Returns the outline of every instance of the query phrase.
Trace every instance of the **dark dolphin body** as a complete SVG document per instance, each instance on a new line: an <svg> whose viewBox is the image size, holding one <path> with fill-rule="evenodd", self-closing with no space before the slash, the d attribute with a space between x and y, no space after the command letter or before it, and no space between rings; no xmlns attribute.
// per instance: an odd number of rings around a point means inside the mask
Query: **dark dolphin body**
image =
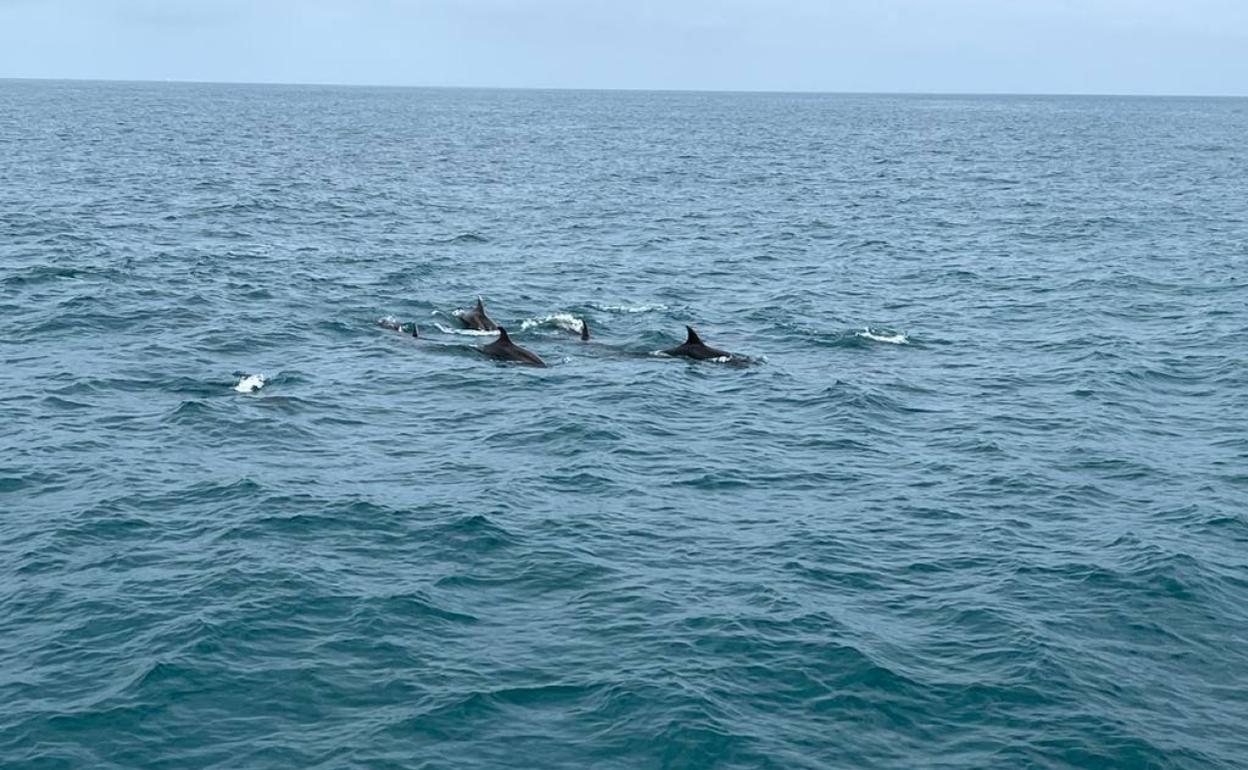
<svg viewBox="0 0 1248 770"><path fill-rule="evenodd" d="M477 348L482 353L492 358L505 361L509 361L532 366L545 367L546 365L542 359L530 351L513 343L510 339L505 329L501 327L496 327L499 334L498 340L487 345Z"/></svg>
<svg viewBox="0 0 1248 770"><path fill-rule="evenodd" d="M688 336L685 342L679 346L662 351L665 355L683 357L697 360L724 359L732 361L741 360L742 358L731 353L710 347L704 344L692 327L686 326Z"/></svg>
<svg viewBox="0 0 1248 770"><path fill-rule="evenodd" d="M590 332L587 318L582 318L582 328L580 338L583 341L588 341L590 338Z"/></svg>
<svg viewBox="0 0 1248 770"><path fill-rule="evenodd" d="M493 331L499 328L493 320L489 318L485 311L482 299L478 296L474 310L459 316L459 319L464 328L485 331Z"/></svg>

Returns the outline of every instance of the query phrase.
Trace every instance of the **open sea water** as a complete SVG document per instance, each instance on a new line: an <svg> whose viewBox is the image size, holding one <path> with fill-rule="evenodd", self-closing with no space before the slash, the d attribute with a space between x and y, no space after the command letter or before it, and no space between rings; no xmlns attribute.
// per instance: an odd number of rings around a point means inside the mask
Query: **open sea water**
<svg viewBox="0 0 1248 770"><path fill-rule="evenodd" d="M1045 768L1248 768L1248 100L505 91L0 81L0 765L8 768ZM491 339L457 331L454 314L482 294L493 317L552 365L537 370L489 361L470 349ZM747 367L654 355L682 341L688 323L710 344L755 358ZM419 325L421 340L379 328L385 318Z"/></svg>

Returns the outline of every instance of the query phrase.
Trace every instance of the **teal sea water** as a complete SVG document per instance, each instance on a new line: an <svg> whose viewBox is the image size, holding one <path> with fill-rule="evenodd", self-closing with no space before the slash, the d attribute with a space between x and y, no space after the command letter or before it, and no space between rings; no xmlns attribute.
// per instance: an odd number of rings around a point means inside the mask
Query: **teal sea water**
<svg viewBox="0 0 1248 770"><path fill-rule="evenodd" d="M0 81L0 764L5 768L966 768L1232 770L1248 764L1248 100L487 91ZM499 365L469 349L490 339L456 332L454 314L476 297L550 368ZM653 356L681 341L689 323L711 344L759 359L747 367ZM377 327L386 317L420 325L420 341ZM573 334L583 316L595 332L588 344Z"/></svg>

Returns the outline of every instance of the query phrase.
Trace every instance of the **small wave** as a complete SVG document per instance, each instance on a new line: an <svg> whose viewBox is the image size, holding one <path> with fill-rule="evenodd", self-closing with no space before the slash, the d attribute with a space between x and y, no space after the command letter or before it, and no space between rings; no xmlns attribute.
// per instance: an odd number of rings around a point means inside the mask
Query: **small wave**
<svg viewBox="0 0 1248 770"><path fill-rule="evenodd" d="M79 280L88 275L86 271L73 268L44 265L39 265L5 278L2 283L6 285L20 286L30 284L36 284L56 280Z"/></svg>
<svg viewBox="0 0 1248 770"><path fill-rule="evenodd" d="M475 244L488 243L490 239L485 236L474 232L466 232L450 237L430 240L429 243L437 245L462 244Z"/></svg>
<svg viewBox="0 0 1248 770"><path fill-rule="evenodd" d="M488 331L473 329L452 328L438 322L434 322L434 326L442 332L447 334L451 334L475 336L493 336L497 335L497 331Z"/></svg>
<svg viewBox="0 0 1248 770"><path fill-rule="evenodd" d="M241 376L239 382L234 386L234 390L240 393L250 393L260 390L266 383L266 377L262 374L246 374Z"/></svg>
<svg viewBox="0 0 1248 770"><path fill-rule="evenodd" d="M856 336L862 338L878 342L901 345L909 344L908 337L903 333L889 334L883 331L874 331L868 327L863 330L856 333Z"/></svg>
<svg viewBox="0 0 1248 770"><path fill-rule="evenodd" d="M522 331L545 326L553 326L579 335L583 329L583 320L567 313L558 313L538 318L533 318L522 321L521 326Z"/></svg>
<svg viewBox="0 0 1248 770"><path fill-rule="evenodd" d="M612 305L594 304L593 307L606 312L629 313L642 313L668 310L668 306L662 304L650 305Z"/></svg>

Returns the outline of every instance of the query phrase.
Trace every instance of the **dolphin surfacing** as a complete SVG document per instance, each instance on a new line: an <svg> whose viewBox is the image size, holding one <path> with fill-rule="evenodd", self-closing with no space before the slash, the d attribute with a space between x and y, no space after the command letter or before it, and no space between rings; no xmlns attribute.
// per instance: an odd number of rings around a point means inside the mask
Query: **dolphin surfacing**
<svg viewBox="0 0 1248 770"><path fill-rule="evenodd" d="M686 326L687 332L687 340L679 346L661 351L668 356L681 357L697 360L713 360L736 361L742 358L726 351L713 348L705 344L691 326Z"/></svg>
<svg viewBox="0 0 1248 770"><path fill-rule="evenodd" d="M484 307L482 298L478 295L474 310L458 315L459 319L464 328L482 331L493 331L499 328L495 322L487 315Z"/></svg>
<svg viewBox="0 0 1248 770"><path fill-rule="evenodd" d="M410 325L410 333L412 337L419 338L419 333L417 325L414 322L410 324L402 323L390 318L379 320L378 324L381 328L394 331L401 333L406 333Z"/></svg>
<svg viewBox="0 0 1248 770"><path fill-rule="evenodd" d="M494 342L477 348L481 353L497 360L508 361L536 367L546 367L545 362L538 356L532 352L512 342L504 327L496 327L500 337Z"/></svg>

